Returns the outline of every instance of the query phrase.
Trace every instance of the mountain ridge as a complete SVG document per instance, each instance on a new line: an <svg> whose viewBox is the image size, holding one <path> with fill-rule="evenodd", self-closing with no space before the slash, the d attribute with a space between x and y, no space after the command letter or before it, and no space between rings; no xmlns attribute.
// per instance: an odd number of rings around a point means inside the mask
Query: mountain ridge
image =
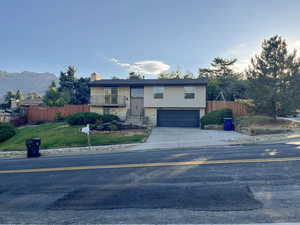
<svg viewBox="0 0 300 225"><path fill-rule="evenodd" d="M52 73L46 72L42 73L26 71L20 72L13 72L1 71L0 69L0 99L3 99L3 96L9 91L11 91L16 92L19 88L22 92L25 97L29 92L35 92L41 95L45 93L49 86L53 81L57 83L58 82L58 78Z"/></svg>

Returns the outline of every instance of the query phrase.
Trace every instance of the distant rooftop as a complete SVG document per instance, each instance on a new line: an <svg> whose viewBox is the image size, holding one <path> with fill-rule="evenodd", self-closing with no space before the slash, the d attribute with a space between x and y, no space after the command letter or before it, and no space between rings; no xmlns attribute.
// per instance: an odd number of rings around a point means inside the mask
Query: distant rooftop
<svg viewBox="0 0 300 225"><path fill-rule="evenodd" d="M122 86L172 86L193 85L207 85L207 81L203 79L102 79L104 80L99 80L90 82L89 85L91 87L103 87Z"/></svg>

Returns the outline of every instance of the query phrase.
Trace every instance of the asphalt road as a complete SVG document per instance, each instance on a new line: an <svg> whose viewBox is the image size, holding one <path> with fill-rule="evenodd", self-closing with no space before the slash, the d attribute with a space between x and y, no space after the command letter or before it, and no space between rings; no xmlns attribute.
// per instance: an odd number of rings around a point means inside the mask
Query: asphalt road
<svg viewBox="0 0 300 225"><path fill-rule="evenodd" d="M58 223L62 224L81 223L219 223L255 223L300 222L300 142L293 144L274 144L231 146L204 148L195 149L144 151L90 155L58 157L43 157L35 159L18 159L0 160L0 223Z"/></svg>

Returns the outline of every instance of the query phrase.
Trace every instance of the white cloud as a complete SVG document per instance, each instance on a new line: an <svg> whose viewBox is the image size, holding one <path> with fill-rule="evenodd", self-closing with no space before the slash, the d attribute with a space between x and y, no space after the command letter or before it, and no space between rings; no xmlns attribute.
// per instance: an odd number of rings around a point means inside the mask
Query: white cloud
<svg viewBox="0 0 300 225"><path fill-rule="evenodd" d="M170 66L161 61L153 61L155 60L143 61L135 62L131 64L127 63L121 63L118 59L114 58L111 58L110 61L120 66L125 68L130 72L134 72L147 75L157 75L170 69Z"/></svg>
<svg viewBox="0 0 300 225"><path fill-rule="evenodd" d="M238 59L234 67L237 71L242 72L246 69L247 69L251 62L251 58L252 58L256 55L258 55L261 51L261 46L262 40L261 42L251 43L242 43L230 49L223 54L224 57L234 58ZM287 45L288 50L291 52L295 49L297 50L297 56L300 57L300 40L290 40L286 39Z"/></svg>

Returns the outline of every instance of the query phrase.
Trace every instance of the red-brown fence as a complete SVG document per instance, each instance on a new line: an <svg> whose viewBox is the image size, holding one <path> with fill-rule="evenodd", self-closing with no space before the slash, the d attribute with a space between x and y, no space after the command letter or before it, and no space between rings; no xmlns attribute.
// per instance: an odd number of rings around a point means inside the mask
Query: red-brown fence
<svg viewBox="0 0 300 225"><path fill-rule="evenodd" d="M226 108L228 108L232 109L234 115L239 116L243 116L248 115L247 106L243 103L231 101L207 101L207 112L212 112L210 111L218 110Z"/></svg>
<svg viewBox="0 0 300 225"><path fill-rule="evenodd" d="M27 117L28 122L35 122L40 120L45 121L51 121L55 120L57 113L61 113L61 117L64 118L70 115L74 114L78 112L87 112L91 111L89 105L66 105L62 107L46 107L34 106L30 106L28 110Z"/></svg>

